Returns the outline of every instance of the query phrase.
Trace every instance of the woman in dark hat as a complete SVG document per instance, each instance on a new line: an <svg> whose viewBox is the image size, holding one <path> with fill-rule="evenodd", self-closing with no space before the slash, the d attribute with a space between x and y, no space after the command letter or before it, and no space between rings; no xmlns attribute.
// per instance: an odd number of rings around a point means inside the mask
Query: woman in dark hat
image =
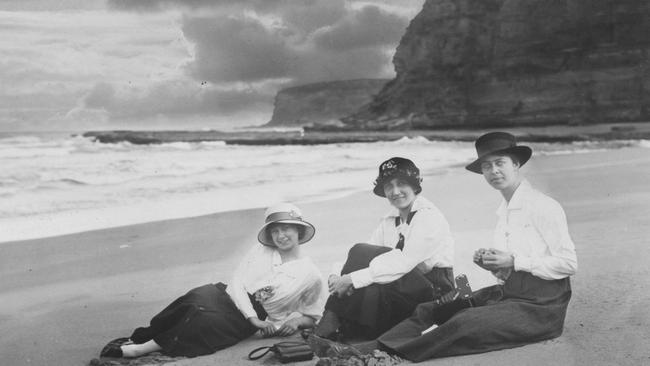
<svg viewBox="0 0 650 366"><path fill-rule="evenodd" d="M129 338L120 338L110 342L101 352L101 357L136 357L158 350L166 355L191 357L208 354L233 345L259 331L264 336L288 336L303 328L313 327L321 316L327 295L327 290L319 270L309 258L301 254L300 245L312 240L315 230L311 224L303 220L299 209L292 204L282 203L266 209L266 219L258 234L259 244L254 246L243 259L228 286L222 283L211 284L196 288L176 300L154 317L148 327L137 328Z"/></svg>
<svg viewBox="0 0 650 366"><path fill-rule="evenodd" d="M565 213L556 201L531 187L530 183L522 176L520 169L531 157L532 151L529 147L517 145L513 135L502 132L484 134L476 141L477 159L466 167L471 172L483 175L488 184L499 191L504 199L497 212L498 218L492 247L479 249L474 253L473 260L477 265L495 275L499 284L476 291L471 301L458 299L451 303L440 305L430 302L419 305L411 317L385 333L378 339L379 347L416 362L431 358L484 352L515 347L556 337L562 333L566 311L571 295L569 276L577 271L577 260L574 245L569 235Z"/></svg>
<svg viewBox="0 0 650 366"><path fill-rule="evenodd" d="M453 297L453 241L447 221L439 210L427 199L419 195L422 190L420 172L412 161L404 158L394 157L380 164L373 192L380 197L386 198L393 207L390 213L382 218L379 225L367 243L354 245L349 252L345 264L336 266L329 278L330 295L323 318L315 330L316 336L332 339L373 339L410 315L418 303L432 300L447 301Z"/></svg>

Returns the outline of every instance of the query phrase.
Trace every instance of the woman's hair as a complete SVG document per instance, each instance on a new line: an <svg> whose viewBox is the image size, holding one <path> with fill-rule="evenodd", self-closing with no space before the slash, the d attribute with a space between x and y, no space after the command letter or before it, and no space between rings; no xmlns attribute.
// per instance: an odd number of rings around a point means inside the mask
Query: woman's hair
<svg viewBox="0 0 650 366"><path fill-rule="evenodd" d="M266 228L266 232L269 238L271 238L271 229L276 226L283 225L290 225L296 228L298 232L298 236L299 240L304 237L306 228L302 225L287 223L277 222L279 223L274 223L267 226Z"/></svg>
<svg viewBox="0 0 650 366"><path fill-rule="evenodd" d="M497 153L491 154L492 156L497 157L507 157L515 164L521 165L521 161L520 160L516 155L504 152L499 152ZM483 160L480 161L483 162Z"/></svg>
<svg viewBox="0 0 650 366"><path fill-rule="evenodd" d="M516 155L512 154L505 153L507 154L503 154L503 156L508 156L514 164L521 165L521 161L520 160Z"/></svg>

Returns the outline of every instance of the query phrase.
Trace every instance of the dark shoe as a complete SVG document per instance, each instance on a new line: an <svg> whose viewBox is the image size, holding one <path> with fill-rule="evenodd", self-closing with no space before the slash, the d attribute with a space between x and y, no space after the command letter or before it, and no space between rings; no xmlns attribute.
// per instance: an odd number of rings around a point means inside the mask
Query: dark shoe
<svg viewBox="0 0 650 366"><path fill-rule="evenodd" d="M378 341L376 340L370 340L372 341L368 341L353 343L351 343L351 347L352 346L356 349L362 354L373 354L375 351L380 349L380 345Z"/></svg>
<svg viewBox="0 0 650 366"><path fill-rule="evenodd" d="M337 335L339 331L341 324L339 319L337 315L333 312L329 310L326 310L323 315L320 321L314 330L314 334L320 337L325 338L332 340L337 339Z"/></svg>
<svg viewBox="0 0 650 366"><path fill-rule="evenodd" d="M100 354L100 357L123 358L123 353L120 346L116 346L112 345L111 346L107 346L103 348Z"/></svg>
<svg viewBox="0 0 650 366"><path fill-rule="evenodd" d="M122 354L121 346L126 344L130 344L133 342L128 338L118 338L111 341L104 347L100 353L100 357L108 357L119 358L123 357L123 352Z"/></svg>
<svg viewBox="0 0 650 366"><path fill-rule="evenodd" d="M342 358L354 356L358 357L362 355L357 349L352 346L332 341L328 339L320 337L314 334L312 334L307 337L307 342L316 356L321 357L338 357Z"/></svg>

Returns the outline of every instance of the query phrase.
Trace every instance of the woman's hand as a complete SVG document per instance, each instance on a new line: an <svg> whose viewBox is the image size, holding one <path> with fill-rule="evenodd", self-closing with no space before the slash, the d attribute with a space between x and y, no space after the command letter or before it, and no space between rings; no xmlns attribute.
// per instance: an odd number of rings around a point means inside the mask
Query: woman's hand
<svg viewBox="0 0 650 366"><path fill-rule="evenodd" d="M259 329L264 337L270 337L274 335L275 335L276 331L275 327L272 323L265 321L259 319L259 318L255 317L252 317L248 318L249 322L254 326Z"/></svg>
<svg viewBox="0 0 650 366"><path fill-rule="evenodd" d="M336 294L340 298L344 296L348 296L352 293L354 289L350 275L346 274L337 278L332 278L335 276L330 276L329 283L329 288L330 294Z"/></svg>
<svg viewBox="0 0 650 366"><path fill-rule="evenodd" d="M487 253L482 256L482 267L492 271L503 269L514 268L514 257L512 253L492 248L490 248Z"/></svg>
<svg viewBox="0 0 650 366"><path fill-rule="evenodd" d="M335 284L340 278L340 276L335 274L331 274L328 278L328 285L331 293L333 284Z"/></svg>
<svg viewBox="0 0 650 366"><path fill-rule="evenodd" d="M486 266L483 261L483 256L487 254L488 250L484 248L480 248L474 252L473 258L473 262L479 266L480 267L486 270L492 270Z"/></svg>
<svg viewBox="0 0 650 366"><path fill-rule="evenodd" d="M302 324L302 319L300 318L292 318L284 323L275 333L275 336L289 336L297 332Z"/></svg>

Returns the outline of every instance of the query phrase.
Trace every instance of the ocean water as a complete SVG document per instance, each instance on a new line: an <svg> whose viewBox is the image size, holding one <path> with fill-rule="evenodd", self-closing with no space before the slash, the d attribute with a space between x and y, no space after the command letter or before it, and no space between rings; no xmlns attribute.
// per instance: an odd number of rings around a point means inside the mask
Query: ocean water
<svg viewBox="0 0 650 366"><path fill-rule="evenodd" d="M74 137L69 134L4 134L0 137L0 242L42 237L165 219L186 217L247 208L265 207L280 201L302 202L335 198L361 191L370 191L379 163L393 155L412 158L425 176L470 162L475 153L473 144L464 142L434 142L421 138L406 138L393 142L361 143L306 146L232 146L222 142L174 143L157 145L101 144L79 136ZM548 144L539 147L544 153L553 154L587 152L595 149L612 148L612 144L583 143L558 145ZM635 142L648 146L647 141Z"/></svg>

